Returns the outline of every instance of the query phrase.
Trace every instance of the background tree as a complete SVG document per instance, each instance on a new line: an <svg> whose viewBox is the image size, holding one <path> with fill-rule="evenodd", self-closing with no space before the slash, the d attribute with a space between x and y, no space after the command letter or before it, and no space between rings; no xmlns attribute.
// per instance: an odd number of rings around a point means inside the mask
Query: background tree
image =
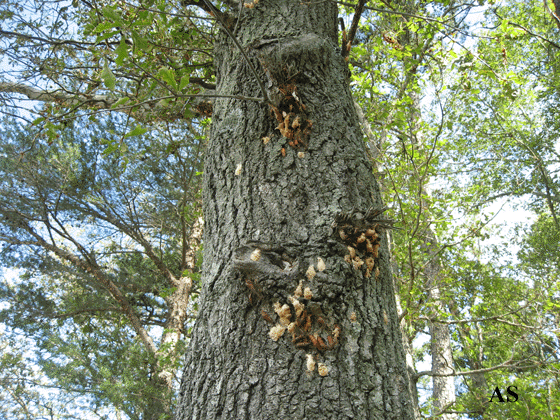
<svg viewBox="0 0 560 420"><path fill-rule="evenodd" d="M423 90L432 78L431 73L438 73L437 60L442 57L444 41L453 31L461 30L462 21L473 7L473 3L451 2L436 4L429 2L405 2L384 5L386 14L372 16L364 26L364 49L358 50L351 61L355 69L356 90L369 117L375 123L373 129L377 134L370 148L377 151L377 160L382 168L384 191L394 205L403 228L394 234L394 268L401 292L403 330L409 347L425 326L418 322L418 314L426 310L430 312L428 325L431 342L432 378L432 399L434 407L432 414L444 418L456 418L452 408L455 397L451 341L449 325L437 321L439 315L447 312L444 292L446 285L442 280L441 253L443 249L436 237L447 228L443 223L445 211L438 201L431 196L430 185L437 174L438 151L441 146L441 134L445 116L431 126L424 121L422 113L432 116L422 108L421 99Z"/></svg>
<svg viewBox="0 0 560 420"><path fill-rule="evenodd" d="M451 267L473 259L466 254L474 251L478 257L482 254L477 248L479 239L472 240L473 233L479 238L490 237L480 233L487 221L479 211L493 202L488 196L488 190L497 191L496 199L510 188L488 171L488 156L472 155L488 149L488 131L483 132L484 139L475 140L484 147L472 144L463 150L464 141L477 130L462 130L458 139L453 131L466 120L479 123L473 116L479 116L484 103L477 93L493 91L462 84L460 93L455 89L445 91L454 76L441 71L448 65L453 65L449 58L459 58L455 51L473 33L467 25L452 22L463 22L473 4L446 3L441 15L450 18L428 20L425 13L394 11L406 15L391 25L374 17L371 25L364 25L363 31L369 42L364 43L367 49L357 50L354 72L356 80L355 89L365 97L363 104L372 103L371 109L365 106L378 136L372 148L386 177L384 192L400 198L388 200L398 203L406 229L394 233L395 242L409 245L409 253L398 253L404 247L396 245L394 253L396 263L402 267L397 273L402 273L405 314L403 320L410 323L406 334L412 341L423 329L422 319L446 327L456 328L460 334L455 336L472 339L484 334L482 327L488 325L499 330L502 321L496 321L496 314L505 317L512 309L512 301L517 300L524 307L519 281L507 266L492 264L488 267L473 262L468 265L483 277L487 271L503 279L501 286L491 290L504 290L503 300L509 299L505 306L486 295L479 317L489 321L465 329L470 321L460 316L474 301L464 301L459 310L453 297L465 292L452 286L458 278L466 279ZM492 349L463 342L463 346L477 350L466 354L474 363L461 364L460 378L472 376L471 395L486 402L483 390L490 388L485 368L506 370L522 360L526 369L539 367L541 362L520 353L514 357L488 358L487 353ZM471 54L472 48L462 47L469 59L462 58L454 62L462 73L462 81L477 80L478 72L472 71L466 79L465 70L476 66L484 80L489 74L499 81L500 92L510 90L517 74L503 70L503 61L490 61L497 49L494 37L482 36L479 45L484 45L486 38L493 51L480 49ZM434 312L439 304L430 296L434 283L418 288L418 274L435 263L433 254L449 268L440 272L439 286L447 307ZM440 112L426 112L426 124L414 124L420 111L414 104L419 92L436 92L431 108ZM432 226L443 239L442 247L430 256L417 252L425 248L426 231ZM455 195L447 194L444 188L438 188L434 196L425 195L426 176L435 175L431 185L458 185ZM473 182L469 193L465 193L465 176L455 168L469 167L473 163L479 168L469 173ZM448 406L449 415L459 412L478 412L481 406L474 403L467 408ZM451 169L442 164L452 160L449 145L462 163ZM426 55L417 55L422 49L408 49L412 32L414 43L426 46ZM521 101L508 105L509 112L522 112L526 106ZM438 401L435 386L433 395L436 414L446 402ZM455 110L466 105L465 118L455 119ZM425 138L433 147L419 148L418 138ZM457 220L452 214L461 208L463 220ZM438 377L437 369L418 373ZM430 26L438 29L437 36L430 39ZM482 297L469 286L469 293L478 300ZM432 343L441 346L443 342L431 334ZM520 338L525 333L518 325L515 337ZM410 92L403 93L402 86L411 86ZM418 66L417 57L421 57L425 65ZM493 180L486 184L480 181L481 177ZM502 60L504 53L499 49L498 59ZM519 126L523 120L511 118ZM449 311L455 315L455 319L448 319ZM507 34L513 33L511 23ZM506 347L513 343L503 340ZM517 165L521 172L526 167ZM520 294L512 293L506 289L514 290ZM511 330L504 337L511 337ZM490 336L496 337L496 329Z"/></svg>
<svg viewBox="0 0 560 420"><path fill-rule="evenodd" d="M462 396L458 410L469 412L472 417L526 416L531 411L551 416L550 405L528 398L521 405L525 408L490 405L479 395L490 384L511 381L515 371L516 385L524 376L518 372L530 372L542 378L547 375L545 365L550 366L554 359L545 357L537 350L544 339L534 332L543 328L545 337L551 333L538 307L544 298L531 287L532 281L511 263L507 262L507 254L511 255L511 241L481 249L480 242L485 239L495 239L505 234L505 229L479 229L484 218L480 211L502 197L529 197L525 206L536 209L545 204L550 212L549 200L533 201L537 197L546 197L554 187L550 175L554 147L542 140L542 112L545 108L537 100L540 83L534 77L535 68L525 72L530 61L523 58L533 46L552 46L547 42L537 42L539 21L544 23L545 9L524 3L520 9L513 2L509 2L515 12L508 20L501 18L507 7L488 8L487 26L497 23L494 29L483 31L474 48L464 49L464 53L453 55L456 81L446 93L446 111L454 123L445 126L444 135L451 139L440 161L447 162L440 174L460 174L446 177L454 195L461 198L456 207L465 214L471 213L478 221L470 232L480 239L465 241L470 253L457 260L457 267L453 267L453 257L448 259L448 272L461 288L452 288L455 302L449 309L457 318L451 322L459 340L455 358L461 368L471 369L470 375L466 372ZM550 188L539 191L531 179L538 180ZM523 381L518 385L531 390L540 388ZM512 232L514 240L525 246L523 237ZM528 17L534 21L532 25L520 24ZM548 20L545 32L550 33L551 26ZM532 26L535 34L522 28ZM493 255L495 260L491 261L484 255ZM469 270L477 273L465 275Z"/></svg>
<svg viewBox="0 0 560 420"><path fill-rule="evenodd" d="M176 371L183 352L186 329L193 310L189 302L192 293L198 290L197 253L201 237L199 178L195 175L201 168L202 142L195 135L168 125L141 137L128 137L125 143L119 142L124 124L118 118L92 122L85 118L73 121L73 130L65 130L57 141L52 143L48 136L12 123L2 133L2 196L0 205L2 260L5 265L20 269L20 284L4 282L0 292L7 305L1 312L1 320L15 332L22 331L35 340L40 351L37 362L45 374L66 389L91 397L96 408L109 403L132 418L152 418L170 412Z"/></svg>

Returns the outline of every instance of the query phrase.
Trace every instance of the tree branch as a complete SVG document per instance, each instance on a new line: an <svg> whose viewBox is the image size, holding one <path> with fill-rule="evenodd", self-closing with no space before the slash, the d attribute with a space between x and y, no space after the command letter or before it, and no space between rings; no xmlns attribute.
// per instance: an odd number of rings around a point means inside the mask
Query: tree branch
<svg viewBox="0 0 560 420"><path fill-rule="evenodd" d="M122 308L114 307L110 308L91 308L78 310L70 312L62 313L51 315L49 317L54 319L61 318L65 319L68 318L72 318L78 315L85 314L89 314L99 312L124 312Z"/></svg>
<svg viewBox="0 0 560 420"><path fill-rule="evenodd" d="M474 374L485 373L505 368L510 369L516 368L525 360L521 360L515 363L512 363L513 357L498 365L492 367L473 370L457 372L454 368L453 372L447 373L435 373L432 371L424 371L418 372L414 377L418 379L422 376L444 377L451 376L469 376ZM541 366L540 362L539 364L527 367L534 367Z"/></svg>
<svg viewBox="0 0 560 420"><path fill-rule="evenodd" d="M115 106L119 98L106 95L90 95L78 93L66 93L59 90L51 91L35 88L24 84L12 82L0 82L0 92L13 93L17 93L26 96L28 99L43 102L59 103L64 106L71 107L75 110L81 107L88 107L103 110L122 112L140 121L144 120L155 112L162 111L169 111L171 107L159 105L161 100L181 98L190 99L208 99L221 97L262 102L264 98L248 97L240 95L222 95L211 92L200 94L183 94L171 95L150 99L137 103L126 105ZM181 104L173 110L175 118L184 119L185 104ZM199 115L197 109L193 108L194 113ZM192 103L195 105L202 101L196 101ZM206 84L209 88L215 85Z"/></svg>
<svg viewBox="0 0 560 420"><path fill-rule="evenodd" d="M555 7L555 12L553 12L550 8L548 4L548 0L544 0L543 2L546 10L552 17L559 29L560 29L560 19L557 13L559 13L560 11L560 0L553 0L553 3Z"/></svg>
<svg viewBox="0 0 560 420"><path fill-rule="evenodd" d="M554 47L558 49L560 49L560 45L542 36L531 31L525 27L521 25L514 22L508 22L508 24L512 26L517 27L523 30L528 34L548 43ZM559 19L556 17L555 15L556 19ZM559 22L559 26L560 28L560 24Z"/></svg>
<svg viewBox="0 0 560 420"><path fill-rule="evenodd" d="M4 37L9 37L23 39L31 41L38 41L42 43L49 44L54 46L69 45L76 47L83 50L88 46L97 45L93 42L83 42L72 40L48 39L19 33L8 31L0 30L0 35Z"/></svg>
<svg viewBox="0 0 560 420"><path fill-rule="evenodd" d="M355 11L352 22L351 26L347 35L346 45L342 45L342 57L347 57L348 56L354 39L357 31L358 26L364 6L366 0L359 0L357 5L354 7Z"/></svg>

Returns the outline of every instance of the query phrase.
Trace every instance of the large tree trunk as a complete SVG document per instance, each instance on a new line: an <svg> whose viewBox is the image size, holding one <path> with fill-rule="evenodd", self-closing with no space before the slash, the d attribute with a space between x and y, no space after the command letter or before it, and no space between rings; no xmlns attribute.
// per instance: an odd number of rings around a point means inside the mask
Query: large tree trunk
<svg viewBox="0 0 560 420"><path fill-rule="evenodd" d="M337 7L335 3L268 0L243 10L236 35L265 83L274 105L227 98L216 101L205 165L204 206L205 215L203 285L201 307L188 352L176 419L414 419L390 271L386 235L379 235L380 247L376 246L373 217L364 214L367 208L381 208L377 184L368 161L348 85L347 67L337 47ZM225 95L263 96L247 63L230 38L220 34L216 47L217 93ZM365 210L347 219L339 214L354 209ZM368 239L357 244L357 236L368 231ZM347 247L358 248L356 257Z"/></svg>

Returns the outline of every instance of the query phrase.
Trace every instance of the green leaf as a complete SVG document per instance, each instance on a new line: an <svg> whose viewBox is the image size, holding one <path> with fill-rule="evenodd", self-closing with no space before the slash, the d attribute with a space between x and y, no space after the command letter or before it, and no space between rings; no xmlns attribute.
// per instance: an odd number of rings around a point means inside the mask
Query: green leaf
<svg viewBox="0 0 560 420"><path fill-rule="evenodd" d="M165 288L161 290L160 295L164 299L173 294L178 289L175 287L171 287L173 288ZM184 273L183 276L185 276Z"/></svg>
<svg viewBox="0 0 560 420"><path fill-rule="evenodd" d="M100 42L113 37L116 35L118 35L121 33L118 31L114 31L106 33L100 35L96 37L96 43L100 43Z"/></svg>
<svg viewBox="0 0 560 420"><path fill-rule="evenodd" d="M103 8L102 13L104 17L116 23L122 23L122 20L120 16L116 11L114 7L111 7L107 6Z"/></svg>
<svg viewBox="0 0 560 420"><path fill-rule="evenodd" d="M149 49L149 45L146 39L142 37L135 31L131 31L131 36L133 40L135 47L136 47L142 51L146 51Z"/></svg>
<svg viewBox="0 0 560 420"><path fill-rule="evenodd" d="M113 22L109 21L104 21L98 25L93 29L93 33L101 34L102 33L109 29L110 29L116 26L117 25Z"/></svg>
<svg viewBox="0 0 560 420"><path fill-rule="evenodd" d="M182 76L180 81L179 88L178 90L181 91L189 84L190 79L189 75L185 75L183 76Z"/></svg>
<svg viewBox="0 0 560 420"><path fill-rule="evenodd" d="M109 143L108 141L108 145L106 148L102 153L104 154L102 155L108 155L112 153L118 149L118 143L114 142L115 141L110 141ZM105 143L107 143L106 141Z"/></svg>
<svg viewBox="0 0 560 420"><path fill-rule="evenodd" d="M186 106L185 109L184 114L184 118L188 120L192 119L194 117L194 113L191 110L189 106Z"/></svg>
<svg viewBox="0 0 560 420"><path fill-rule="evenodd" d="M151 12L147 10L141 10L139 11L138 12L138 20L132 24L132 26L147 25L149 21L154 19L149 19Z"/></svg>
<svg viewBox="0 0 560 420"><path fill-rule="evenodd" d="M159 69L158 76L170 86L176 90L177 90L177 83L175 77L175 72L173 69L165 68L166 67Z"/></svg>
<svg viewBox="0 0 560 420"><path fill-rule="evenodd" d="M101 78L106 87L111 90L114 90L116 83L116 78L115 76L110 69L108 65L108 61L106 60L105 59L103 69L101 73Z"/></svg>
<svg viewBox="0 0 560 420"><path fill-rule="evenodd" d="M115 62L120 67L123 63L124 59L128 56L128 47L124 38L124 36L120 41L119 45L115 51L117 55L117 59L116 57Z"/></svg>
<svg viewBox="0 0 560 420"><path fill-rule="evenodd" d="M149 130L141 126L138 126L124 136L124 138L128 138L130 137L142 135L148 131Z"/></svg>
<svg viewBox="0 0 560 420"><path fill-rule="evenodd" d="M124 98L121 98L110 107L113 109L117 108L120 106L126 103L131 99L127 97L122 97Z"/></svg>

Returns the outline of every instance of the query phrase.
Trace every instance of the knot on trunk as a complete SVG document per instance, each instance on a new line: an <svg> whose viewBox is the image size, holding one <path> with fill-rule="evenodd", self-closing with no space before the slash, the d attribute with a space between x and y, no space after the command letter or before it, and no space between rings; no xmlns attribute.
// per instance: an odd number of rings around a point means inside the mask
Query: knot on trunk
<svg viewBox="0 0 560 420"><path fill-rule="evenodd" d="M264 291L269 290L284 288L292 284L299 274L299 264L289 252L284 247L273 244L255 241L250 241L235 250L233 258L233 268L255 283L256 281Z"/></svg>

